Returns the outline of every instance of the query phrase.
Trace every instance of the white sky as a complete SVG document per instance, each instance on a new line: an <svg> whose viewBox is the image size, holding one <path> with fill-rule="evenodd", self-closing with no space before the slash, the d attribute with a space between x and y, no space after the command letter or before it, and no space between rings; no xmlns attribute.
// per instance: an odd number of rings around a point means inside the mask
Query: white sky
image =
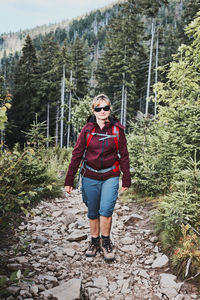
<svg viewBox="0 0 200 300"><path fill-rule="evenodd" d="M53 23L57 23L63 20L71 19L79 16L94 9L100 8L105 6L116 1L112 0L0 0L0 34L5 33L14 32L25 29L30 29L36 26L46 24Z"/></svg>

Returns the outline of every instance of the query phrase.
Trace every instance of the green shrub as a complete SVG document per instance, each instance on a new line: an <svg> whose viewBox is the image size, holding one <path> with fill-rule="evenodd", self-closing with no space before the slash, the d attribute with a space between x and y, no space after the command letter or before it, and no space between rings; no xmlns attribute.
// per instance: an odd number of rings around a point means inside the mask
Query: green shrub
<svg viewBox="0 0 200 300"><path fill-rule="evenodd" d="M154 120L142 119L131 124L131 132L128 137L128 146L130 157L130 165L133 172L134 189L139 193L145 195L154 195L163 193L167 191L170 185L171 180L175 171L172 165L173 159L172 161L173 151L170 149L169 138L168 134L158 130L157 122Z"/></svg>
<svg viewBox="0 0 200 300"><path fill-rule="evenodd" d="M157 231L159 232L164 248L169 248L173 245L174 247L181 236L181 224L189 224L190 227L194 228L194 231L200 231L200 206L199 202L200 192L200 175L199 162L196 162L196 156L195 159L185 162L186 166L186 170L180 171L176 176L176 180L172 184L172 190L169 194L164 197L158 206L155 216L157 227Z"/></svg>
<svg viewBox="0 0 200 300"><path fill-rule="evenodd" d="M71 152L71 149L67 149L59 150L55 148L53 149L40 149L26 148L22 153L17 148L12 152L1 153L0 160L0 166L1 170L0 179L0 216L6 218L14 212L18 212L23 211L25 214L29 205L33 203L33 201L45 198L54 197L61 195L61 188L64 184L63 176L68 165ZM62 176L59 175L62 171Z"/></svg>

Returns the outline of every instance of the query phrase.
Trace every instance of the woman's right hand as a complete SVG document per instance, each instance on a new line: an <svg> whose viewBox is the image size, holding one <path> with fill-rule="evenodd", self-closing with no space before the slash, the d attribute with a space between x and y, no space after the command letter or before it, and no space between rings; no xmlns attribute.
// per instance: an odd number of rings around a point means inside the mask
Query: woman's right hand
<svg viewBox="0 0 200 300"><path fill-rule="evenodd" d="M72 194L71 193L73 189L73 187L71 186L65 186L65 190L68 194Z"/></svg>

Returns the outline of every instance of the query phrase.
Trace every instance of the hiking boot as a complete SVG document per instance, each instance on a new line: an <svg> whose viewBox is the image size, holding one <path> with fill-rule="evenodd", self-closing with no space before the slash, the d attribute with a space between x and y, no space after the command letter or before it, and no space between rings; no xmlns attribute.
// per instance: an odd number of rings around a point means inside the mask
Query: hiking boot
<svg viewBox="0 0 200 300"><path fill-rule="evenodd" d="M100 238L92 238L89 245L88 249L86 250L85 255L88 257L92 257L96 256L96 254L99 250L100 252Z"/></svg>
<svg viewBox="0 0 200 300"><path fill-rule="evenodd" d="M101 238L101 250L102 250L104 255L104 259L107 261L113 261L115 258L115 254L113 250L113 246L111 241L109 237L105 237L107 238Z"/></svg>

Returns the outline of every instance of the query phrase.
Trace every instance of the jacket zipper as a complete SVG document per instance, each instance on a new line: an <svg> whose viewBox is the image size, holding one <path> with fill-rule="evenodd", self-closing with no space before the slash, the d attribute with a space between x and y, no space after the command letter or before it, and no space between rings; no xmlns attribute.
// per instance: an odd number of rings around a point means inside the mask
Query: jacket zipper
<svg viewBox="0 0 200 300"><path fill-rule="evenodd" d="M102 140L102 146L101 159L101 169L103 169L103 160L104 146L104 140Z"/></svg>

